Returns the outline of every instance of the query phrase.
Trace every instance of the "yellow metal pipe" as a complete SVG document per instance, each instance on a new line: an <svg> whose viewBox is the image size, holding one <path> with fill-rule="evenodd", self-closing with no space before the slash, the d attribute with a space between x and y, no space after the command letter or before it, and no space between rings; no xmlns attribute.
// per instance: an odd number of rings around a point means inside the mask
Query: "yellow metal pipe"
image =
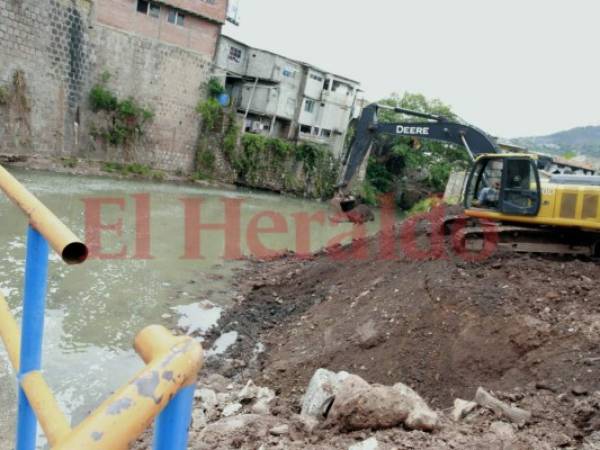
<svg viewBox="0 0 600 450"><path fill-rule="evenodd" d="M24 391L49 442L51 446L63 440L70 434L71 430L68 420L62 412L49 387L39 371L34 371L26 374L21 380L21 385Z"/></svg>
<svg viewBox="0 0 600 450"><path fill-rule="evenodd" d="M30 224L43 235L52 247L62 258L68 264L75 264L82 263L87 258L88 250L86 246L42 203L32 194L15 178L0 165L0 188L11 200L16 205L26 214L29 219Z"/></svg>
<svg viewBox="0 0 600 450"><path fill-rule="evenodd" d="M48 439L51 444L65 438L70 432L70 427L68 421L60 409L51 391L40 372L36 371L27 373L21 380L21 385ZM19 372L20 346L20 332L17 324L10 310L8 303L0 293L0 334L15 372Z"/></svg>
<svg viewBox="0 0 600 450"><path fill-rule="evenodd" d="M0 293L0 336L3 341L11 363L16 373L19 371L20 349L20 332L17 324L10 310L8 303L4 297Z"/></svg>
<svg viewBox="0 0 600 450"><path fill-rule="evenodd" d="M202 349L200 343L189 337L176 337L163 327L154 325L142 330L135 339L135 349L149 364L135 376L130 382L115 393L73 430L69 436L54 446L52 450L125 450L151 423L154 418L162 411L181 388L195 383L198 372L202 364Z"/></svg>

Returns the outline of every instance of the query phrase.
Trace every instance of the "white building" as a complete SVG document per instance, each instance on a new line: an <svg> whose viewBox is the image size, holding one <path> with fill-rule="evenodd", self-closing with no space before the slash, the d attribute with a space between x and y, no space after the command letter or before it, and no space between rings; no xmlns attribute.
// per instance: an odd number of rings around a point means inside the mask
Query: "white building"
<svg viewBox="0 0 600 450"><path fill-rule="evenodd" d="M314 142L328 145L337 157L341 155L350 120L356 116L357 99L360 83L328 72L305 63L293 60L265 50L253 48L226 36L221 36L216 53L216 65L225 72L225 84L233 104L244 117L246 131L295 140Z"/></svg>

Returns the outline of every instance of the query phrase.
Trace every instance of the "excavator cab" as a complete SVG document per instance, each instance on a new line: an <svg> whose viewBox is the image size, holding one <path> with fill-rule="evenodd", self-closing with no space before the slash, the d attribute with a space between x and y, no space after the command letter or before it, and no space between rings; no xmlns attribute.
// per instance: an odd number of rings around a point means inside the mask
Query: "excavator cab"
<svg viewBox="0 0 600 450"><path fill-rule="evenodd" d="M515 154L496 154L494 155L482 155L476 160L470 175L465 192L465 208L490 210L508 215L533 216L538 214L541 204L541 192L539 174L537 168L535 157L531 155Z"/></svg>

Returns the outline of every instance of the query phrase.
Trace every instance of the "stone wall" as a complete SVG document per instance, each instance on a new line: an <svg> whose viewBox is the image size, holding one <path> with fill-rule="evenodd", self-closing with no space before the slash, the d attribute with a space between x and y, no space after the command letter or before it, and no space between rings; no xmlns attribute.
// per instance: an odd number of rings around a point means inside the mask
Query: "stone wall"
<svg viewBox="0 0 600 450"><path fill-rule="evenodd" d="M91 138L90 129L96 119L88 104L88 95L93 85L99 81L105 71L112 75L107 85L122 98L132 96L141 104L155 111L155 116L142 140L136 144L133 153L138 161L166 170L192 171L193 167L198 128L198 118L195 108L203 94L200 88L210 75L213 65L208 57L186 49L96 23L93 4L86 0L0 0L0 133L0 153L41 154L51 156L74 156L106 160L120 160L123 156L122 149L110 147Z"/></svg>

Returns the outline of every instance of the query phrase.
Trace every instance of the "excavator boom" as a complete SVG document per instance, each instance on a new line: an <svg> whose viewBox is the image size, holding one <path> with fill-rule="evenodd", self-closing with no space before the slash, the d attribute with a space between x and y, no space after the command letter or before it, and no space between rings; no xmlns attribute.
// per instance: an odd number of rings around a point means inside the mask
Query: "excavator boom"
<svg viewBox="0 0 600 450"><path fill-rule="evenodd" d="M379 134L384 134L431 139L445 142L462 146L466 149L473 161L479 154L501 153L492 139L484 132L473 126L448 120L443 117L414 111L402 108L391 108L375 104L372 104L364 108L358 122L354 139L346 155L339 183L341 189L349 186L368 157L373 143L374 137ZM379 109L389 109L395 112L428 120L421 122L379 123L378 118Z"/></svg>

